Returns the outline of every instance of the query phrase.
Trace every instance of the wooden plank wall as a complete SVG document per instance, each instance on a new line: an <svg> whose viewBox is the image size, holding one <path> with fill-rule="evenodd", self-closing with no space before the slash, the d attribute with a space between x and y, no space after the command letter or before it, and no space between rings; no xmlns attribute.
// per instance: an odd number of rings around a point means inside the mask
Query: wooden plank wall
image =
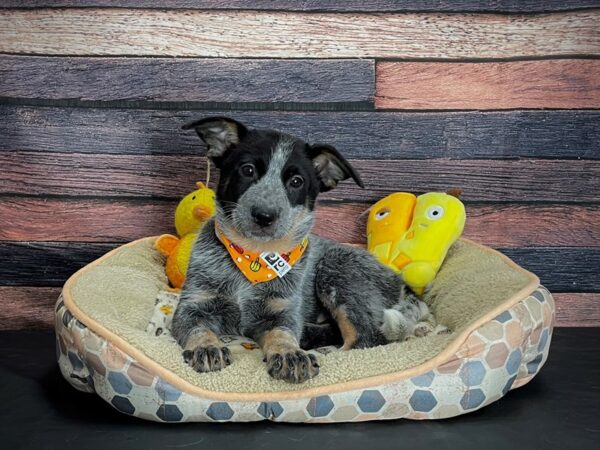
<svg viewBox="0 0 600 450"><path fill-rule="evenodd" d="M171 215L178 198L203 177L203 149L196 137L179 129L184 122L207 115L230 115L253 126L283 129L307 139L335 144L361 170L367 187L362 191L348 183L324 196L318 211L317 233L343 241L364 242L364 210L380 197L396 190L424 191L463 187L469 215L466 236L504 251L522 265L539 274L544 284L556 294L559 326L600 326L600 1L475 0L294 1L269 2L260 0L81 1L7 0L0 3L0 300L0 328L49 328L52 322L52 305L64 280L74 271L119 244L141 237L171 231Z"/></svg>

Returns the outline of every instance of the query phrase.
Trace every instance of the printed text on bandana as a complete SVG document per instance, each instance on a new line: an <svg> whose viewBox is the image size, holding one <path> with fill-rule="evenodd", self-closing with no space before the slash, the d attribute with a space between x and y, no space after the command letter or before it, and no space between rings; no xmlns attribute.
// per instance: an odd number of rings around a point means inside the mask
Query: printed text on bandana
<svg viewBox="0 0 600 450"><path fill-rule="evenodd" d="M265 262L269 268L276 272L279 277L283 277L291 268L291 266L280 254L273 252L263 252L260 256Z"/></svg>

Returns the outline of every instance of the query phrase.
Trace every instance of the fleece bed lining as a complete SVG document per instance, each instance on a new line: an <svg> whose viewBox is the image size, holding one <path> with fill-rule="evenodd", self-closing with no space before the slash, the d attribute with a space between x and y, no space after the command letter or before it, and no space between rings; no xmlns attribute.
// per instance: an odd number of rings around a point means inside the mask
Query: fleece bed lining
<svg viewBox="0 0 600 450"><path fill-rule="evenodd" d="M370 387L403 379L428 371L452 357L471 332L526 297L538 287L539 279L496 251L463 239L453 246L432 287L425 297L438 321L450 328L452 334L431 336L369 349L330 353L320 357L321 373L315 378L301 385L293 385L271 379L266 372L260 350L234 353L234 364L219 372L200 375L183 363L180 347L148 334L145 330L151 315L157 293L168 288L163 257L153 248L154 238L145 238L118 248L84 268L68 280L63 292L65 305L77 319L149 370L183 391L208 398L235 401L290 399Z"/></svg>

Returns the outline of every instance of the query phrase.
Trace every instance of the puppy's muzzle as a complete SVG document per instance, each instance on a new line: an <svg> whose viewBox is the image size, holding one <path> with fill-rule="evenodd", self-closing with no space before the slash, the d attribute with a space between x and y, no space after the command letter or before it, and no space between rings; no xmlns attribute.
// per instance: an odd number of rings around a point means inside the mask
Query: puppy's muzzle
<svg viewBox="0 0 600 450"><path fill-rule="evenodd" d="M251 213L253 219L256 224L262 228L268 227L275 223L279 216L279 214L275 209L260 208L254 207L256 208L252 208Z"/></svg>

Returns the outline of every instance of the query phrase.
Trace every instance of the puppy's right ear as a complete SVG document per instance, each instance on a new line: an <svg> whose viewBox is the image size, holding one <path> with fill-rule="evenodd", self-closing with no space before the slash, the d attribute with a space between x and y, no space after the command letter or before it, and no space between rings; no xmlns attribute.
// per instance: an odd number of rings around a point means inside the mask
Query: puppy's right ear
<svg viewBox="0 0 600 450"><path fill-rule="evenodd" d="M181 128L187 130L193 128L201 139L206 143L208 149L207 156L214 160L222 157L231 146L240 142L247 132L247 128L242 124L232 119L225 117L210 117L186 124Z"/></svg>

